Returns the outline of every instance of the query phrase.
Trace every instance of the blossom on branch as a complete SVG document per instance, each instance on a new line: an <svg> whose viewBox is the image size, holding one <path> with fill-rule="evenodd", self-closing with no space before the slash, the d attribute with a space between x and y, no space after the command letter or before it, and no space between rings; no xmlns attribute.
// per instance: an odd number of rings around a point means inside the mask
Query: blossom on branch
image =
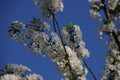
<svg viewBox="0 0 120 80"><path fill-rule="evenodd" d="M114 10L116 7L119 1L120 0L108 0L108 5L109 9Z"/></svg>
<svg viewBox="0 0 120 80"><path fill-rule="evenodd" d="M118 0L101 0L101 2L96 2L92 5L91 9L97 10L98 13L101 13L101 17L99 21L100 21L101 26L98 31L101 39L103 38L103 33L109 36L110 38L107 42L107 46L109 50L106 54L106 64L104 69L102 73L103 76L102 76L101 80L119 80L120 78L120 48L119 29L118 30L117 25L114 24L118 21L119 21L120 11L120 1ZM104 15L100 12L103 11Z"/></svg>
<svg viewBox="0 0 120 80"><path fill-rule="evenodd" d="M71 24L63 28L63 34L65 45L65 50L62 44L61 40L58 35L54 32L48 33L50 26L46 23L43 21L42 23L40 19L33 18L35 19L29 24L25 26L24 31L20 30L19 33L11 33L15 31L9 31L8 34L12 35L16 35L17 38L12 38L14 39L17 41L19 42L21 40L17 40L16 39L24 39L21 37L24 33L25 38L26 37L24 42L25 46L25 48L31 51L36 54L38 54L43 56L47 55L44 53L47 53L51 60L56 63L59 73L70 79L78 79L85 80L86 78L87 72L88 72L86 68L84 68L82 59L86 56L89 57L89 53L87 49L85 48L85 44L82 39L82 32L80 31L80 27L77 25Z"/></svg>
<svg viewBox="0 0 120 80"><path fill-rule="evenodd" d="M119 64L120 58L120 53L116 44L114 40L114 38L110 39L107 43L108 48L110 49L106 54L106 65L102 73L103 74L103 78L102 76L101 80L111 79L118 80L120 79L120 62Z"/></svg>
<svg viewBox="0 0 120 80"><path fill-rule="evenodd" d="M2 76L1 75L0 80L22 80L20 76L12 74L6 74Z"/></svg>
<svg viewBox="0 0 120 80"><path fill-rule="evenodd" d="M43 79L40 75L36 74L36 73L28 75L24 73L27 71L32 71L26 66L14 64L6 64L5 68L2 69L0 75L0 80L43 80Z"/></svg>
<svg viewBox="0 0 120 80"><path fill-rule="evenodd" d="M41 12L43 17L48 18L52 17L52 14L60 11L63 11L63 7L64 8L62 0L43 0L40 2L37 0L33 0L34 4L38 7Z"/></svg>

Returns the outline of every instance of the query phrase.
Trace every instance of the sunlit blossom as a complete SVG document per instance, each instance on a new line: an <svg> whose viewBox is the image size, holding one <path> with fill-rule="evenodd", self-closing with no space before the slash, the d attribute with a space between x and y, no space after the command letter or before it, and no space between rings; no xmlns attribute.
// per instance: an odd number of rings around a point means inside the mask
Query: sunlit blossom
<svg viewBox="0 0 120 80"><path fill-rule="evenodd" d="M33 0L34 4L37 5L37 6L40 10L43 16L43 17L50 18L54 12L55 13L61 11L63 11L63 7L64 8L62 0L43 0L40 2L37 1L39 0Z"/></svg>

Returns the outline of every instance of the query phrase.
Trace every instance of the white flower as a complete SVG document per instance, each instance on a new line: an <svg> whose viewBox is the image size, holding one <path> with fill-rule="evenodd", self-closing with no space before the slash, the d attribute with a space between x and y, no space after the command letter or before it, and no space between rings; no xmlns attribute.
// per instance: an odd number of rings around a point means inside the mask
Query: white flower
<svg viewBox="0 0 120 80"><path fill-rule="evenodd" d="M104 76L100 79L103 80L107 80L107 78L108 77Z"/></svg>
<svg viewBox="0 0 120 80"><path fill-rule="evenodd" d="M116 7L119 0L108 0L108 5L109 9L114 10Z"/></svg>
<svg viewBox="0 0 120 80"><path fill-rule="evenodd" d="M66 79L60 79L63 80L69 80L69 78L64 78Z"/></svg>
<svg viewBox="0 0 120 80"><path fill-rule="evenodd" d="M102 15L98 14L100 13L95 10L91 9L90 12L90 16L94 19L101 16Z"/></svg>
<svg viewBox="0 0 120 80"><path fill-rule="evenodd" d="M83 73L83 71L82 61L80 59L79 60L75 52L67 46L65 46L67 53L69 56L69 61L72 68L76 73L77 74L85 75ZM86 70L85 73L87 72Z"/></svg>
<svg viewBox="0 0 120 80"><path fill-rule="evenodd" d="M13 21L12 25L15 29L20 30L23 28L25 28L25 24L21 23L23 22L17 21Z"/></svg>
<svg viewBox="0 0 120 80"><path fill-rule="evenodd" d="M28 25L26 29L26 35L30 37L33 37L34 36L36 32L35 29L32 25Z"/></svg>
<svg viewBox="0 0 120 80"><path fill-rule="evenodd" d="M64 27L62 31L64 43L66 44L70 44L69 39L70 41L69 34Z"/></svg>
<svg viewBox="0 0 120 80"><path fill-rule="evenodd" d="M101 0L88 0L88 2L92 3L99 2Z"/></svg>
<svg viewBox="0 0 120 80"><path fill-rule="evenodd" d="M43 80L43 79L40 75L33 73L35 74L31 74L26 76L26 80Z"/></svg>
<svg viewBox="0 0 120 80"><path fill-rule="evenodd" d="M111 21L108 25L108 28L110 31L114 30L115 26L116 25L112 22Z"/></svg>
<svg viewBox="0 0 120 80"><path fill-rule="evenodd" d="M63 28L62 33L65 37L69 35L67 31L64 29Z"/></svg>
<svg viewBox="0 0 120 80"><path fill-rule="evenodd" d="M37 52L38 54L38 49L36 48L32 48L32 52L36 54Z"/></svg>
<svg viewBox="0 0 120 80"><path fill-rule="evenodd" d="M0 80L20 80L20 76L18 76L11 74L7 74L2 76L1 75Z"/></svg>
<svg viewBox="0 0 120 80"><path fill-rule="evenodd" d="M31 46L27 44L24 44L24 47L28 50L32 50Z"/></svg>
<svg viewBox="0 0 120 80"><path fill-rule="evenodd" d="M110 23L106 25L107 24L102 24L101 28L100 26L98 31L99 33L99 35L102 39L103 32L105 32L110 33L111 36L111 33L115 28L115 24L112 22L110 22Z"/></svg>
<svg viewBox="0 0 120 80"><path fill-rule="evenodd" d="M17 38L17 41L20 42L24 42L26 39L26 37L24 33L20 33Z"/></svg>
<svg viewBox="0 0 120 80"><path fill-rule="evenodd" d="M17 41L17 35L16 34L12 34L8 33L9 38L13 39L13 40Z"/></svg>
<svg viewBox="0 0 120 80"><path fill-rule="evenodd" d="M61 46L61 40L55 32L52 32L51 35L53 36L54 40L55 41L57 46Z"/></svg>
<svg viewBox="0 0 120 80"><path fill-rule="evenodd" d="M23 66L21 63L20 65L14 64L10 64L10 69L16 74L20 74L26 71L31 71L27 66Z"/></svg>
<svg viewBox="0 0 120 80"><path fill-rule="evenodd" d="M47 18L50 18L52 13L58 12L59 11L63 11L63 7L64 8L62 0L41 0L43 1L39 3L38 1L34 0L32 1L36 4L34 5L37 5L40 10L41 11L43 16ZM48 14L48 12L49 12L49 13Z"/></svg>
<svg viewBox="0 0 120 80"><path fill-rule="evenodd" d="M39 3L38 0L32 0L35 5L37 5Z"/></svg>
<svg viewBox="0 0 120 80"><path fill-rule="evenodd" d="M101 80L107 80L112 78L108 77L112 75L111 74L116 77L113 78L111 79L118 80L120 79L119 75L120 77L119 73L120 67L119 60L120 62L120 55L118 54L120 54L116 43L115 42L113 37L108 41L107 45L109 49L109 52L106 53L106 63L107 63L103 71L103 78L102 76Z"/></svg>
<svg viewBox="0 0 120 80"><path fill-rule="evenodd" d="M44 28L42 29L46 29L50 30L50 25L48 23L44 22L43 22L41 26Z"/></svg>
<svg viewBox="0 0 120 80"><path fill-rule="evenodd" d="M75 31L74 29L75 34L74 39L75 37L75 40L81 41L82 39L82 32L80 30L80 26L76 25L74 25Z"/></svg>

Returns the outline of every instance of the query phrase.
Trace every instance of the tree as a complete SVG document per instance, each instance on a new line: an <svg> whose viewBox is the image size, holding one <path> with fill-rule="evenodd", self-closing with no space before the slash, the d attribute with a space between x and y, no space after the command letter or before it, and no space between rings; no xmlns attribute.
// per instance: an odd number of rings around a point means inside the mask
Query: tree
<svg viewBox="0 0 120 80"><path fill-rule="evenodd" d="M63 26L61 31L61 26L56 17L56 13L60 11L63 11L64 6L62 0L43 0L40 2L37 0L33 0L34 3L38 8L40 10L43 17L43 21L42 19L33 17L33 20L28 24L24 24L23 22L17 21L13 21L8 31L8 36L12 39L22 43L25 45L25 48L31 51L36 54L38 54L44 57L47 54L50 58L57 66L57 68L60 74L61 74L66 78L64 79L73 80L86 80L86 76L88 72L89 71L92 76L94 80L98 80L97 79L95 75L89 66L84 59L84 57L89 57L89 53L88 49L85 48L85 44L82 38L82 33L79 26L73 23L68 24ZM90 10L90 14L93 19L98 18L100 22L101 27L99 27L99 34L100 39L103 39L103 34L108 35L109 39L107 43L108 49L109 49L106 55L106 65L103 71L103 75L101 79L102 80L118 80L120 79L119 70L119 64L120 52L119 54L120 47L119 36L120 32L119 29L115 23L118 23L119 19L119 0L87 0L92 4ZM48 23L44 21L44 17L45 18L49 20L53 23L53 27L52 29Z"/></svg>

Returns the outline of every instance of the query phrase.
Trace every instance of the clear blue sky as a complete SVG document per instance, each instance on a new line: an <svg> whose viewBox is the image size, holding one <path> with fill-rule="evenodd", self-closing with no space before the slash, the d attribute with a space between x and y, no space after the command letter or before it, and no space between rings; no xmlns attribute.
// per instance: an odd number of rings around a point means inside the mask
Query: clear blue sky
<svg viewBox="0 0 120 80"><path fill-rule="evenodd" d="M8 38L7 33L8 28L9 30L9 25L10 25L12 21L17 20L21 21L27 24L32 18L34 16L38 18L42 17L41 16L40 13L38 9L32 2L32 0L0 0L0 69L3 68L6 63L10 63L21 64L28 66L32 71L33 74L34 72L42 75L45 80L60 80L61 78L61 77L57 72L57 71L56 67L54 63L50 61L48 57L44 58L40 57L39 55L35 55L31 52L27 50L23 47L23 45ZM61 25L61 26L66 24L73 23L81 26L81 30L83 33L83 40L86 42L86 46L89 50L90 54L90 58L86 59L85 59L89 66L95 74L98 79L101 77L101 71L103 68L105 64L105 56L104 56L107 51L106 45L105 44L105 40L99 40L98 37L98 30L97 32L99 25L97 20L95 20L91 19L89 15L90 4L86 1L88 0L64 0L64 11L57 14L57 17ZM88 79L89 80L93 80L89 73L87 77Z"/></svg>

